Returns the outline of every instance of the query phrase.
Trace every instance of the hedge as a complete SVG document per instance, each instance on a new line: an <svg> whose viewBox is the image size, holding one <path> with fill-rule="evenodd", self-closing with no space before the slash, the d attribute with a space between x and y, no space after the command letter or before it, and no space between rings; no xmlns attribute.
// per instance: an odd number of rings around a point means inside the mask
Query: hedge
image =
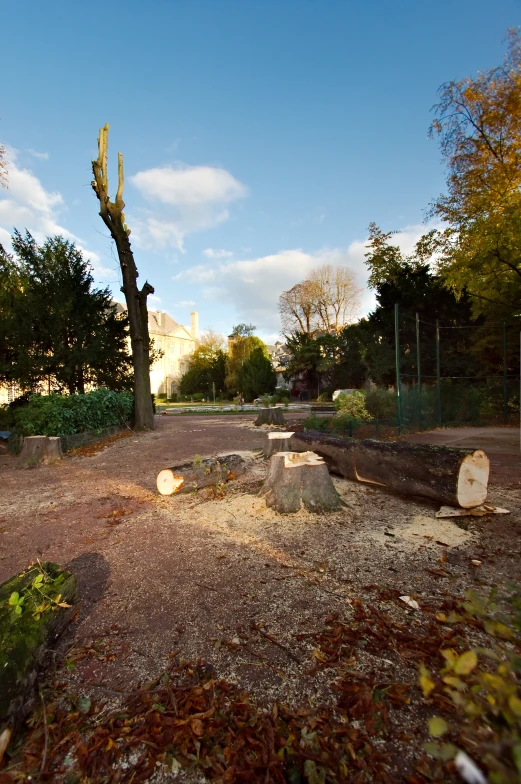
<svg viewBox="0 0 521 784"><path fill-rule="evenodd" d="M15 430L24 436L40 435L51 436L64 436L89 431L97 431L129 421L133 415L133 395L130 391L116 392L101 388L94 392L67 396L53 394L46 396L32 395L26 404L14 410L13 414Z"/></svg>

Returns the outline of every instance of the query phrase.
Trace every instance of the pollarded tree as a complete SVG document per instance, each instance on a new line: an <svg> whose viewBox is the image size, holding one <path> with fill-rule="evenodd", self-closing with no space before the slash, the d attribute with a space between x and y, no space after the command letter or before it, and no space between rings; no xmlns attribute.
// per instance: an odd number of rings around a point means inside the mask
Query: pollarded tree
<svg viewBox="0 0 521 784"><path fill-rule="evenodd" d="M0 380L17 383L22 389L33 390L43 386L72 394L84 392L87 385L106 386L115 390L128 388L130 363L127 347L127 320L117 315L109 290L93 289L93 280L88 263L74 244L59 236L48 238L41 247L27 231L24 237L15 231L12 241L15 256L10 256L0 249Z"/></svg>
<svg viewBox="0 0 521 784"><path fill-rule="evenodd" d="M135 429L154 429L154 421L150 381L150 341L148 327L147 296L155 292L153 288L146 280L141 290L137 285L138 272L129 240L130 230L125 223L123 193L124 185L123 156L118 152L118 186L115 201L110 201L108 180L107 159L109 125L107 123L100 131L98 139L98 158L92 162L94 178L92 185L100 204L100 216L107 227L116 245L123 281L122 291L125 297L129 322L134 374Z"/></svg>

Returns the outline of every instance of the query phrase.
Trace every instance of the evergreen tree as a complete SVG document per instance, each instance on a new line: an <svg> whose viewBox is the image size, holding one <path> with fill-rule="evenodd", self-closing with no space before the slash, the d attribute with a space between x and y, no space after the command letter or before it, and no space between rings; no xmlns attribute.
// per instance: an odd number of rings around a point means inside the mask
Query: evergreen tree
<svg viewBox="0 0 521 784"><path fill-rule="evenodd" d="M251 400L263 394L270 394L275 391L277 380L275 371L270 360L266 357L262 347L258 347L253 350L248 358L239 370L237 375L239 391L243 394L246 400Z"/></svg>
<svg viewBox="0 0 521 784"><path fill-rule="evenodd" d="M93 280L88 263L73 243L59 236L49 238L40 247L28 231L24 237L15 230L12 243L15 256L8 255L2 247L0 254L0 281L2 288L0 299L0 380L14 382L24 389L31 390L41 387L81 394L89 384L117 389L128 388L130 381L130 360L127 343L128 329L126 318L118 316L108 289L93 289Z"/></svg>

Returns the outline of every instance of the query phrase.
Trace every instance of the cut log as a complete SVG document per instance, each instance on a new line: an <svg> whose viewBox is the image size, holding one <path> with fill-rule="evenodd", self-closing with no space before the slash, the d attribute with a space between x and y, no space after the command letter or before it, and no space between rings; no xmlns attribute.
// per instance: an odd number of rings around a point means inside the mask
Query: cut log
<svg viewBox="0 0 521 784"><path fill-rule="evenodd" d="M17 464L17 468L29 468L41 464L47 464L54 463L62 459L63 455L61 447L61 439L58 437L36 436L30 436L23 439L22 449L18 458Z"/></svg>
<svg viewBox="0 0 521 784"><path fill-rule="evenodd" d="M293 452L278 452L271 457L267 478L259 494L265 497L266 505L281 513L293 513L299 511L303 506L310 512L320 513L339 510L343 502L334 487L326 465L322 458L312 452L297 453Z"/></svg>
<svg viewBox="0 0 521 784"><path fill-rule="evenodd" d="M0 734L5 738L17 730L32 706L37 679L44 665L53 661L49 651L50 645L67 624L75 610L76 598L76 579L67 571L62 570L57 564L45 562L33 566L23 573L0 585ZM35 577L40 581L38 587L34 587Z"/></svg>
<svg viewBox="0 0 521 784"><path fill-rule="evenodd" d="M482 450L463 449L425 444L415 444L403 442L383 442L372 440L358 441L354 439L343 440L317 433L298 433L292 439L292 449L312 449L327 461L331 471L350 479L384 486L404 495L415 495L427 497L447 505L471 508L481 505L486 500L490 465L488 457Z"/></svg>
<svg viewBox="0 0 521 784"><path fill-rule="evenodd" d="M318 432L300 432L294 434L291 440L291 450L300 452L310 450L320 455L328 466L330 471L353 481L357 480L355 465L355 447L358 440L351 438L342 439Z"/></svg>
<svg viewBox="0 0 521 784"><path fill-rule="evenodd" d="M186 492L226 482L244 473L246 469L246 461L236 453L207 459L197 459L189 463L180 464L171 468L166 468L159 472L156 482L159 493L163 495L169 495Z"/></svg>
<svg viewBox="0 0 521 784"><path fill-rule="evenodd" d="M290 432L282 432L271 432L266 434L266 439L264 449L264 455L267 460L275 453L285 451L292 451L291 446L291 439L294 433Z"/></svg>
<svg viewBox="0 0 521 784"><path fill-rule="evenodd" d="M280 408L264 408L259 413L258 417L253 424L256 426L267 425L286 426L286 421Z"/></svg>

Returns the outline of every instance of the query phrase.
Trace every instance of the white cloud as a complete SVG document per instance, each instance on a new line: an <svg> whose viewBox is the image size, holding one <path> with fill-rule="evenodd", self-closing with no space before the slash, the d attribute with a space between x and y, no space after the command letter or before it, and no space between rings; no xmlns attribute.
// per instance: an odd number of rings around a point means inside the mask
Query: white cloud
<svg viewBox="0 0 521 784"><path fill-rule="evenodd" d="M356 275L359 283L363 288L361 299L361 312L366 315L375 305L374 295L367 287L368 270L365 264L366 240L353 242L346 248L327 248L311 253L298 249L291 249L250 260L223 260L218 265L200 264L180 271L174 279L201 286L204 300L219 302L233 307L239 320L254 323L261 334L268 335L271 339L280 329L278 299L281 293L307 277L313 268L326 264L349 267ZM399 245L404 253L410 253L420 236L430 227L419 225L406 227L392 238L393 243Z"/></svg>
<svg viewBox="0 0 521 784"><path fill-rule="evenodd" d="M154 211L144 209L141 215L132 218L134 241L143 247L151 249L161 249L167 247L175 247L184 253L184 238L189 234L215 227L229 218L228 204L246 197L248 189L224 168L204 166L185 166L180 164L175 167L171 166L159 167L139 172L129 179L139 191L146 201L154 203Z"/></svg>
<svg viewBox="0 0 521 784"><path fill-rule="evenodd" d="M116 271L103 265L98 254L85 248L81 239L60 224L58 215L66 209L61 193L47 191L39 180L29 169L19 167L16 162L17 158L16 150L9 148L8 190L0 191L0 241L9 251L11 247L11 237L15 227L22 233L27 229L40 244L49 236L59 234L74 242L78 248L91 263L94 276L100 280L113 280L116 276Z"/></svg>
<svg viewBox="0 0 521 784"><path fill-rule="evenodd" d="M149 300L157 302L161 302L162 301L160 297L154 294L152 294L148 296L148 298Z"/></svg>
<svg viewBox="0 0 521 784"><path fill-rule="evenodd" d="M27 151L31 156L36 158L39 159L48 160L49 158L49 153L45 152L39 152L31 148L30 147Z"/></svg>
<svg viewBox="0 0 521 784"><path fill-rule="evenodd" d="M184 308L188 307L192 307L196 305L196 302L192 300L183 300L185 301L181 301L174 303L175 307L180 307Z"/></svg>
<svg viewBox="0 0 521 784"><path fill-rule="evenodd" d="M203 251L203 255L209 258L215 258L219 259L224 258L230 258L234 256L233 252L224 250L225 249L218 249L208 248Z"/></svg>

